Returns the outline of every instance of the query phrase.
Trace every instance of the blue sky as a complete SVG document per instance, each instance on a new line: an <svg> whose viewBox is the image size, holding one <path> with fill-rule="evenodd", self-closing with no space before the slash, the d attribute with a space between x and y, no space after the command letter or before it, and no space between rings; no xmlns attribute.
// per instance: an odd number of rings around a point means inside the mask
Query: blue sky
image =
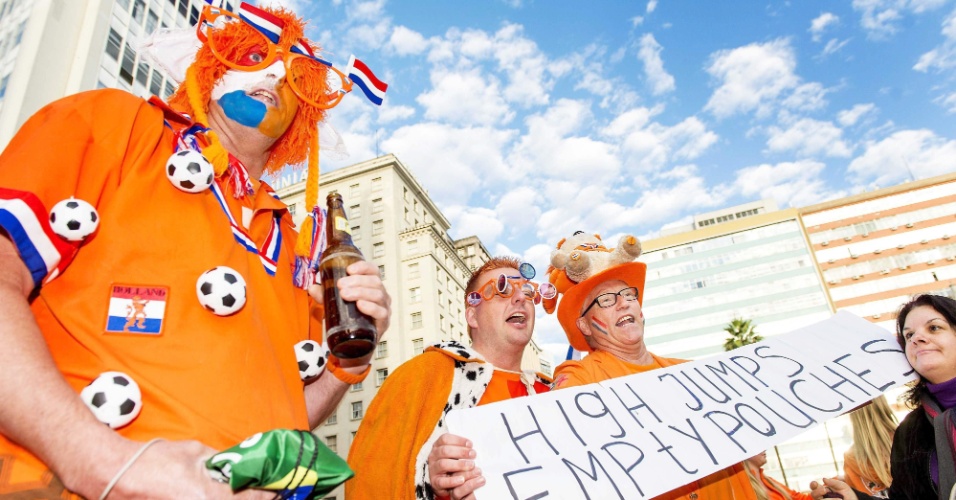
<svg viewBox="0 0 956 500"><path fill-rule="evenodd" d="M624 232L651 239L666 225L686 223L695 214L761 199L774 199L780 207L799 206L956 170L956 2L944 0L643 1L635 2L528 1L281 1L311 21L310 37L322 45L327 58L343 68L353 52L390 85L383 107L372 106L356 91L331 113L330 123L341 135L351 156L342 161L323 157L323 171L393 152L411 169L451 221L453 238L477 234L493 253L518 253L543 271L556 240L578 229L600 233L613 242ZM544 343L560 340L550 324Z"/></svg>

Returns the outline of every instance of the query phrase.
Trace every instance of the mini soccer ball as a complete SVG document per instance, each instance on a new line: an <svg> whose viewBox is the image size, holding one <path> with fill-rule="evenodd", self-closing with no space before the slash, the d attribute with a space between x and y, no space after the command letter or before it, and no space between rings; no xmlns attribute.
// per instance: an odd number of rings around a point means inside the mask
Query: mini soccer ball
<svg viewBox="0 0 956 500"><path fill-rule="evenodd" d="M80 396L82 400L100 421L115 429L128 425L138 416L142 408L142 398L140 389L134 380L127 375L120 372L111 371L102 373L80 392Z"/></svg>
<svg viewBox="0 0 956 500"><path fill-rule="evenodd" d="M82 200L71 197L54 205L50 212L50 224L54 233L66 240L75 242L82 241L97 230L99 219L98 213L92 205Z"/></svg>
<svg viewBox="0 0 956 500"><path fill-rule="evenodd" d="M208 189L214 180L214 169L212 165L200 152L190 149L184 149L172 155L167 162L166 174L171 183L177 188L187 193L197 193Z"/></svg>
<svg viewBox="0 0 956 500"><path fill-rule="evenodd" d="M328 348L312 340L306 340L295 344L294 348L296 355L300 376L304 380L310 379L319 375L324 371L329 352Z"/></svg>
<svg viewBox="0 0 956 500"><path fill-rule="evenodd" d="M240 310L246 302L246 284L242 276L237 272L229 267L219 266L203 273L196 282L198 300L208 311L220 316L228 316Z"/></svg>

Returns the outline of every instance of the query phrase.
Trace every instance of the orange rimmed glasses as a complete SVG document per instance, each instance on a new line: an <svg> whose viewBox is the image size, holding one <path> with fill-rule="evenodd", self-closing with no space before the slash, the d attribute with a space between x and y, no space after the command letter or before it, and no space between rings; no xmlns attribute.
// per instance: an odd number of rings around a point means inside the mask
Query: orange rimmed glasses
<svg viewBox="0 0 956 500"><path fill-rule="evenodd" d="M506 298L511 298L518 289L528 299L536 305L543 299L550 299L556 296L558 290L550 283L537 284L521 276L508 276L501 273L497 278L489 280L476 291L470 292L466 298L468 305L477 306L484 300L489 301L496 295Z"/></svg>
<svg viewBox="0 0 956 500"><path fill-rule="evenodd" d="M274 64L277 58L282 60L286 71L285 80L302 102L320 109L328 109L337 105L352 88L352 83L344 74L329 63L313 55L304 39L287 50L280 47L258 28L242 19L239 15L207 4L204 8L197 25L197 38L210 48L215 58L230 68L250 72L262 70ZM329 71L338 76L339 82L335 82ZM247 7L244 2L241 8ZM240 31L242 36L236 36Z"/></svg>

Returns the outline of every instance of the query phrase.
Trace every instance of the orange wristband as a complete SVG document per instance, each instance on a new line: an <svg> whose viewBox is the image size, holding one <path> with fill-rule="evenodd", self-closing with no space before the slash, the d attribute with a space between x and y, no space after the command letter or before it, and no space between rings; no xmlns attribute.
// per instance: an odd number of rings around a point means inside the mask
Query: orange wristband
<svg viewBox="0 0 956 500"><path fill-rule="evenodd" d="M352 385L362 382L370 372L371 368L371 364L367 365L366 369L361 374L353 374L343 370L339 363L339 360L334 356L330 355L329 357L327 369L338 379L344 383Z"/></svg>

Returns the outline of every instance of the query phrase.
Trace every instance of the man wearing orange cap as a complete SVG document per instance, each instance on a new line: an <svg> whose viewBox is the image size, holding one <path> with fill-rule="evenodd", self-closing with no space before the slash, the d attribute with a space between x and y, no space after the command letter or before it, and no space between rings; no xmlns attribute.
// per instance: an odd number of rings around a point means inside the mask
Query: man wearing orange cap
<svg viewBox="0 0 956 500"><path fill-rule="evenodd" d="M158 42L156 52L187 63L177 71L182 84L168 105L154 98L148 102L121 91L104 89L70 96L43 108L23 126L0 157L0 389L0 497L35 498L218 498L232 495L228 486L212 481L201 463L215 452L268 429L309 429L328 417L350 386L369 372L368 360L329 360L325 373L302 382L293 346L310 338L321 339L321 293L308 276L315 243L307 229L299 241L287 209L260 177L290 164L309 163L307 202L314 206L318 187L318 123L351 87L340 72L316 56L299 17L283 9L260 9L244 2L235 13L207 6L182 55ZM358 263L338 283L342 296L374 318L380 334L388 327L390 301L373 263ZM343 77L342 89L329 89L330 70ZM249 492L245 497L273 497L275 493Z"/></svg>
<svg viewBox="0 0 956 500"><path fill-rule="evenodd" d="M583 359L566 361L556 368L554 389L558 389L594 383L609 379L653 370L684 362L684 360L659 357L648 351L644 339L644 321L641 307L646 275L646 264L638 262L617 263L603 267L607 260L591 258L592 266L577 281L571 280L570 286L565 286L557 308L558 319L574 349L589 353ZM756 499L754 491L741 465L734 465L655 498L664 499L710 500L717 499ZM609 252L602 245L578 249L577 261L589 254L597 258L602 254L590 252ZM622 238L622 243L637 244L633 236ZM552 282L561 276L562 269L551 273Z"/></svg>

